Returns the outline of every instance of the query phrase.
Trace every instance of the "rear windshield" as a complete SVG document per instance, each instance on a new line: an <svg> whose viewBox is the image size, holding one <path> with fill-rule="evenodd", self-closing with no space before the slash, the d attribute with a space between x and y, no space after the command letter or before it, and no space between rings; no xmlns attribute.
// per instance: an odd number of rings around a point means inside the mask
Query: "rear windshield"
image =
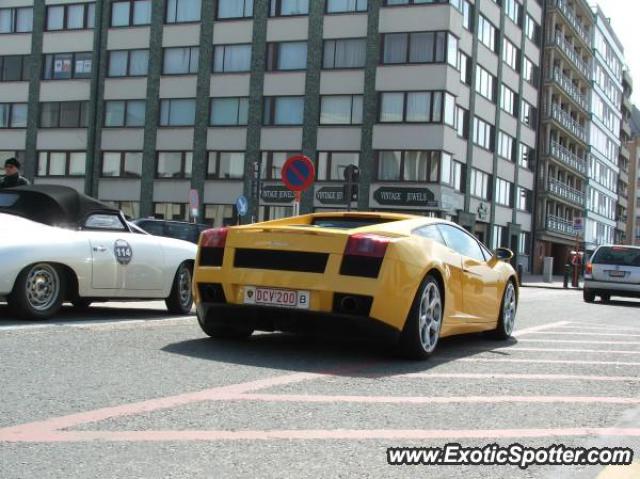
<svg viewBox="0 0 640 479"><path fill-rule="evenodd" d="M620 247L601 247L595 254L592 259L592 264L602 264L626 266L636 266L640 267L640 249L636 248Z"/></svg>
<svg viewBox="0 0 640 479"><path fill-rule="evenodd" d="M321 218L315 218L311 224L318 227L327 228L350 229L363 227L395 221L394 219L390 219L370 217L363 218L357 217L323 217Z"/></svg>

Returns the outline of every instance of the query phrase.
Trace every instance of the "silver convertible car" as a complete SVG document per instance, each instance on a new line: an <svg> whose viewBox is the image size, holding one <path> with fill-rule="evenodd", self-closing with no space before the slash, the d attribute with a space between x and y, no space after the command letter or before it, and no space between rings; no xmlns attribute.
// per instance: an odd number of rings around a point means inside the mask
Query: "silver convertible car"
<svg viewBox="0 0 640 479"><path fill-rule="evenodd" d="M28 319L45 319L55 314L66 300L80 308L88 307L91 303L113 300L164 299L169 311L174 314L188 314L192 307L191 280L197 246L185 241L153 236L128 223L120 211L67 187L52 185L38 185L0 190L0 300L5 299L18 316Z"/></svg>

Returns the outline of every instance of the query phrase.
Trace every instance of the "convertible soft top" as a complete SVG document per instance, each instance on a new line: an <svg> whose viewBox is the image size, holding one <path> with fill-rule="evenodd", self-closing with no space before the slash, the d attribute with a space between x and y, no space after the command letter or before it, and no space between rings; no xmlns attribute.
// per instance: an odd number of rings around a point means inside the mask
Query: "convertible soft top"
<svg viewBox="0 0 640 479"><path fill-rule="evenodd" d="M79 227L83 224L88 215L101 212L110 213L119 213L119 210L86 195L80 193L69 187L57 185L33 185L7 189L0 191L0 213L6 213L24 217L37 222L52 226Z"/></svg>

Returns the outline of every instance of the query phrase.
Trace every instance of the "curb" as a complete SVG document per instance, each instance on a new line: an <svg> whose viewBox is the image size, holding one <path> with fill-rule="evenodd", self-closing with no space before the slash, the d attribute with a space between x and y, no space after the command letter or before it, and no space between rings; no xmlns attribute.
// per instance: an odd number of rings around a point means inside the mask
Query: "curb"
<svg viewBox="0 0 640 479"><path fill-rule="evenodd" d="M576 288L572 288L574 287L567 288L551 286L536 285L530 284L521 284L520 286L524 288L531 288L546 289L555 290L572 291L570 290L577 291L582 291L583 289L582 287Z"/></svg>

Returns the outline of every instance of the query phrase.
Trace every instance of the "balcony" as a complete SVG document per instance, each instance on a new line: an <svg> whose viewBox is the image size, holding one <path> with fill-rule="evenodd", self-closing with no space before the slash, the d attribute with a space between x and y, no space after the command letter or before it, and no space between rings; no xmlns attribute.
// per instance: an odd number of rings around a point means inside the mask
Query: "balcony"
<svg viewBox="0 0 640 479"><path fill-rule="evenodd" d="M623 143L621 145L619 154L628 161L630 160L630 151L627 146Z"/></svg>
<svg viewBox="0 0 640 479"><path fill-rule="evenodd" d="M553 178L549 178L547 181L547 186L546 190L554 195L570 202L581 207L585 207L585 194L581 191L574 188Z"/></svg>
<svg viewBox="0 0 640 479"><path fill-rule="evenodd" d="M556 8L562 13L564 17L567 21L575 30L578 36L586 43L590 37L590 31L584 27L577 17L573 10L570 8L566 0L555 0L554 3Z"/></svg>
<svg viewBox="0 0 640 479"><path fill-rule="evenodd" d="M571 236L576 236L577 233L573 226L573 222L557 216L551 215L547 215L546 222L546 229L549 231L566 235Z"/></svg>
<svg viewBox="0 0 640 479"><path fill-rule="evenodd" d="M578 156L559 143L552 140L549 145L547 153L550 156L576 171L585 177L588 169L586 160Z"/></svg>
<svg viewBox="0 0 640 479"><path fill-rule="evenodd" d="M551 46L557 46L570 60L584 77L588 79L590 78L590 63L583 61L579 54L574 49L572 44L566 40L562 34L558 32L550 32L547 39L547 44Z"/></svg>
<svg viewBox="0 0 640 479"><path fill-rule="evenodd" d="M573 119L569 113L564 110L556 103L552 103L551 105L545 104L544 110L547 117L554 119L577 138L585 144L587 139L586 129Z"/></svg>
<svg viewBox="0 0 640 479"><path fill-rule="evenodd" d="M578 105L585 111L589 111L589 104L587 99L573 83L569 78L562 73L560 69L556 67L553 71L548 73L548 80L553 81L560 86L561 89Z"/></svg>
<svg viewBox="0 0 640 479"><path fill-rule="evenodd" d="M631 138L633 136L632 133L630 123L629 121L622 121L621 125L622 127L622 131L626 134L628 138Z"/></svg>

